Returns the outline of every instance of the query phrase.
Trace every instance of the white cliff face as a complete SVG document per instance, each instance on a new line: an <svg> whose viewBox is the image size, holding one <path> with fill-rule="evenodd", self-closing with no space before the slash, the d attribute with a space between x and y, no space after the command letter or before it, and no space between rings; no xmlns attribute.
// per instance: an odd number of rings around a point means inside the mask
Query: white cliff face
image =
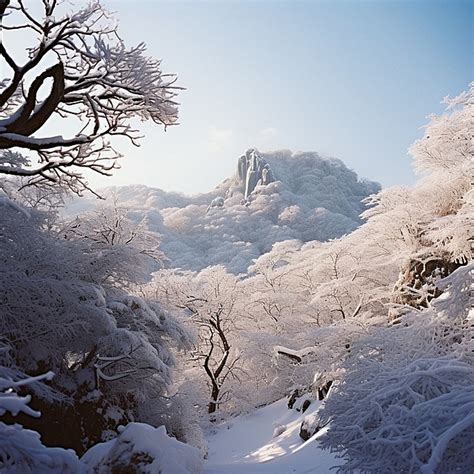
<svg viewBox="0 0 474 474"><path fill-rule="evenodd" d="M172 267L194 270L200 270L210 265L223 264L229 271L237 273L245 272L252 261L270 250L274 243L286 240L297 240L301 242L322 241L339 237L352 231L361 224L360 214L366 208L361 200L381 189L377 183L361 180L339 160L322 158L315 152L292 153L286 150L269 153L261 153L254 149L250 149L238 159L237 175L220 183L212 192L193 196L187 196L142 186L129 186L112 188L109 193L116 196L119 205L129 209L128 215L133 221L143 222L148 230L159 234L161 249L166 255ZM77 215L78 210L71 206L70 215ZM82 211L86 206L86 199L81 199ZM107 189L102 193L107 196Z"/></svg>
<svg viewBox="0 0 474 474"><path fill-rule="evenodd" d="M238 177L243 185L245 201L247 200L257 185L266 185L274 181L273 173L270 166L265 159L263 159L256 149L249 149L246 153L239 158L238 165Z"/></svg>

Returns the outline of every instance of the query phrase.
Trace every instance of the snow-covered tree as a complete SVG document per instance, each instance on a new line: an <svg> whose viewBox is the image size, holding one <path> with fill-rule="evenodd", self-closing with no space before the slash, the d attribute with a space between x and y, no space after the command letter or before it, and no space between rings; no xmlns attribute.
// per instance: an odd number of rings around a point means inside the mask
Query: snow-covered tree
<svg viewBox="0 0 474 474"><path fill-rule="evenodd" d="M183 309L187 312L190 324L196 328L198 336L196 346L192 356L200 370L200 378L205 380L210 392L207 404L207 412L212 415L218 410L219 406L226 403L231 405L235 404L234 395L228 388L232 379L240 380L239 374L242 369L242 356L238 342L239 338L238 334L242 323L242 311L241 306L244 301L238 289L238 280L234 275L230 274L221 266L207 268L197 274L186 272L182 274L171 272L160 272L155 274L155 278L151 285L150 291L177 308Z"/></svg>
<svg viewBox="0 0 474 474"><path fill-rule="evenodd" d="M341 471L361 470L367 472L466 472L472 465L474 419L472 412L474 371L473 359L474 337L470 291L473 269L473 264L460 268L451 275L438 283L445 293L432 302L429 308L419 311L413 310L402 317L400 324L378 329L359 339L353 349L355 356L348 359L345 368L346 374L327 402L321 420L331 422L325 441L326 446L340 452L347 463L341 466Z"/></svg>
<svg viewBox="0 0 474 474"><path fill-rule="evenodd" d="M160 397L165 395L173 363L172 344L184 347L189 345L188 335L179 322L156 301L146 300L126 289L121 282L133 283L131 275L123 276L128 270L121 254L112 254L104 247L97 249L82 246L77 242L54 239L41 228L41 215L32 210L27 210L5 199L2 203L0 292L2 311L0 315L0 332L11 347L12 359L23 372L33 374L49 369L57 375L51 383L61 403L52 403L47 393L35 397L34 403L41 405L44 416L38 420L38 430L47 442L62 442L79 450L104 436L120 422L132 418L158 422L161 413L166 410L166 401ZM58 429L53 422L66 416L76 420L70 428ZM22 420L26 426L33 426L34 421ZM95 415L99 409L102 416Z"/></svg>
<svg viewBox="0 0 474 474"><path fill-rule="evenodd" d="M275 244L271 251L258 258L249 269L250 277L243 280L242 284L243 290L248 298L247 309L250 318L254 320L257 328L273 328L274 333L280 333L288 329L286 325L296 317L299 321L303 319L303 315L298 313L298 303L302 300L300 291L295 291L295 286L290 283L296 279L294 266L288 265L290 256L301 247L301 243L297 241L283 241Z"/></svg>
<svg viewBox="0 0 474 474"><path fill-rule="evenodd" d="M151 120L166 127L177 122L176 76L162 73L160 60L148 57L143 43L128 49L117 33L115 22L97 0L73 11L65 3L49 0L29 4L24 0L1 0L0 5L0 17L3 35L0 50L2 70L10 72L2 79L0 94L0 173L28 178L25 184L60 183L78 194L89 186L83 176L85 168L107 176L117 166L116 159L120 156L109 140L115 136L127 137L136 146L139 135L132 123L132 119ZM32 41L25 58L13 55L10 49L20 34ZM52 135L44 131L50 124L71 131L69 136Z"/></svg>
<svg viewBox="0 0 474 474"><path fill-rule="evenodd" d="M145 227L143 219L137 224L127 216L127 209L118 205L116 200L112 200L90 212L58 226L57 232L58 236L74 242L83 249L85 253L100 254L100 263L104 270L104 282L117 283L123 286L128 286L149 281L151 272L161 267L165 257L160 250L160 244L157 234L149 231ZM118 264L122 266L122 270L113 270Z"/></svg>
<svg viewBox="0 0 474 474"><path fill-rule="evenodd" d="M365 472L468 472L473 464L473 438L474 428L472 383L474 375L472 306L473 246L472 178L474 170L472 151L472 88L449 102L448 112L440 117L432 116L424 137L411 147L416 167L423 172L422 179L411 189L389 189L380 193L371 200L376 206L367 212L368 223L353 234L369 229L390 257L398 255L394 260L402 271L393 292L389 307L396 310L396 318L392 323L374 326L355 340L343 365L344 373L321 414L321 421L331 423L324 441L326 446L339 453L346 463L339 468L343 473L358 470Z"/></svg>

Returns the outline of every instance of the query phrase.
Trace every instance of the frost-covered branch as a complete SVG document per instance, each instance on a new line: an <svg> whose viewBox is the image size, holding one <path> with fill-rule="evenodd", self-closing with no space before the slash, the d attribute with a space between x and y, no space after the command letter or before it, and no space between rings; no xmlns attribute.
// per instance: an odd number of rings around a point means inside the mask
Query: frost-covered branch
<svg viewBox="0 0 474 474"><path fill-rule="evenodd" d="M3 40L0 46L0 57L9 67L11 74L2 81L0 92L0 173L28 177L33 185L43 181L62 182L76 193L88 188L83 178L85 168L108 176L116 166L116 159L121 155L109 144L109 137L126 136L133 144L138 145L139 133L131 125L130 119L150 120L165 127L175 124L177 120L176 75L162 73L161 61L147 56L144 43L128 49L117 34L115 22L97 0L75 11L68 11L64 4L51 0L42 1L41 12L21 0L3 0L0 5L0 19L3 29ZM15 41L16 33L26 28L30 29L36 37L36 42L28 50L28 60L22 64L9 51L9 44ZM68 137L39 134L44 126L64 119L76 126L76 130ZM26 151L28 159L7 152L18 148Z"/></svg>

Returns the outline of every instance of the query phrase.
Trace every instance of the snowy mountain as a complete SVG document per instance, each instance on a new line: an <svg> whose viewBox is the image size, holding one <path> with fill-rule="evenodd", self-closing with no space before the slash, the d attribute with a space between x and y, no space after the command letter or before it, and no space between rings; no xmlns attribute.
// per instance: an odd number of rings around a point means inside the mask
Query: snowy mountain
<svg viewBox="0 0 474 474"><path fill-rule="evenodd" d="M128 217L135 221L143 221L147 229L160 235L161 247L173 267L194 270L199 270L210 265L222 264L233 273L245 272L252 260L269 251L275 242L291 239L296 239L305 242L313 240L325 241L350 232L360 225L360 214L364 209L363 199L379 190L380 184L359 179L354 171L350 170L339 159L323 158L314 152L293 153L286 150L269 153L260 153L254 149L250 149L238 159L236 175L219 184L212 192L189 196L139 185L108 188L102 192L106 196L114 195L118 205L128 208ZM69 205L68 212L70 216L92 208L93 201L83 201Z"/></svg>

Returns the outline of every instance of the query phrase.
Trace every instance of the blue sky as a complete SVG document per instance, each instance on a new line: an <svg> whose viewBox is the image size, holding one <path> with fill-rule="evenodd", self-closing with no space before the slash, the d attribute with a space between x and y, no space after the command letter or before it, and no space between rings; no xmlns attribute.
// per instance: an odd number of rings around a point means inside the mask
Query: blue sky
<svg viewBox="0 0 474 474"><path fill-rule="evenodd" d="M200 1L106 0L105 5L117 14L121 34L129 45L145 40L150 54L163 58L163 70L179 74L179 84L188 89L180 95L180 125L165 132L147 123L142 129L146 135L140 148L126 147L122 167L112 179L92 179L95 185L141 183L166 189L190 193L207 191L234 172L237 159L247 148L255 146L263 151L275 149L309 150L340 158L361 176L381 182L384 186L412 183L415 179L405 150L419 136L427 115L442 112L442 97L462 92L473 78L472 3L455 1L259 1Z"/></svg>

